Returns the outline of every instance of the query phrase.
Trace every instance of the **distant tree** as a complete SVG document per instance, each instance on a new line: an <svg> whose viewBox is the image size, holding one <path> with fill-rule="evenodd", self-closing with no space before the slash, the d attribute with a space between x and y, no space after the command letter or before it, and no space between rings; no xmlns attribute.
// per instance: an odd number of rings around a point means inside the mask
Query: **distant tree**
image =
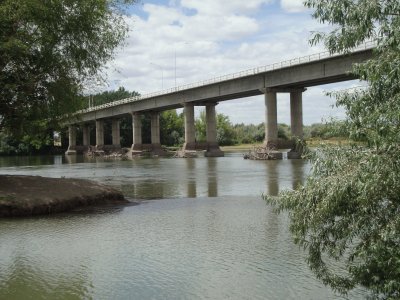
<svg viewBox="0 0 400 300"><path fill-rule="evenodd" d="M198 118L196 118L195 123L195 127L196 141L201 142L207 141L206 140L206 117L205 110L201 110Z"/></svg>
<svg viewBox="0 0 400 300"><path fill-rule="evenodd" d="M223 114L217 114L217 142L222 146L233 145L237 143L236 136L236 132L234 131L233 126L229 119L229 117Z"/></svg>
<svg viewBox="0 0 400 300"><path fill-rule="evenodd" d="M281 123L279 123L278 126L278 138L285 140L287 140L291 137L290 128L287 124Z"/></svg>
<svg viewBox="0 0 400 300"><path fill-rule="evenodd" d="M116 90L112 91L106 91L93 95L89 96L92 100L93 101L93 105L96 106L103 104L108 103L119 100L140 95L138 92L134 91L131 92L126 90L124 87L120 87Z"/></svg>
<svg viewBox="0 0 400 300"><path fill-rule="evenodd" d="M290 229L294 236L295 242L308 250L308 262L311 269L321 281L344 295L359 284L370 291L375 299L400 299L400 98L400 2L396 0L377 1L365 0L352 1L344 0L329 1L321 0L307 0L305 5L315 9L314 17L324 23L333 24L335 29L329 33L316 33L312 42L324 41L330 52L346 52L368 39L375 39L378 45L371 60L354 66L353 74L370 83L366 89L334 94L337 98L337 105L345 108L347 117L343 125L349 139L362 139L366 142L360 146L321 148L309 154L312 164L311 172L305 185L294 191L288 191L281 193L279 198L267 197L267 201L273 204L280 210L288 210L290 218ZM341 261L344 270L337 270L330 265L330 260Z"/></svg>
<svg viewBox="0 0 400 300"><path fill-rule="evenodd" d="M0 131L22 137L26 135L33 135L39 131L43 130L43 124L37 120L46 120L45 128L56 128L60 116L73 112L83 106L82 87L92 79L97 79L101 68L113 57L114 49L122 44L127 32L127 27L123 20L122 11L125 4L133 3L135 0L89 0L73 1L55 0L51 1L39 0L2 0L0 6Z"/></svg>
<svg viewBox="0 0 400 300"><path fill-rule="evenodd" d="M178 146L184 144L184 120L183 113L177 114L176 110L169 110L161 113L160 118L160 137L162 145L171 146Z"/></svg>

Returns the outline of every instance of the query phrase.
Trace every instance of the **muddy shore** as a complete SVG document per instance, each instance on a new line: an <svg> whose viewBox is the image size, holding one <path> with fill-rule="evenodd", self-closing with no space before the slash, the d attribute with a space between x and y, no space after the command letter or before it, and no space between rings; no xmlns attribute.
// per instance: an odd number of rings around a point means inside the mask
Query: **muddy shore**
<svg viewBox="0 0 400 300"><path fill-rule="evenodd" d="M104 204L123 204L130 202L123 197L121 192L106 186L89 180L65 178L51 178L36 176L22 176L0 175L0 217L16 217L38 215L49 214L71 210L79 207Z"/></svg>

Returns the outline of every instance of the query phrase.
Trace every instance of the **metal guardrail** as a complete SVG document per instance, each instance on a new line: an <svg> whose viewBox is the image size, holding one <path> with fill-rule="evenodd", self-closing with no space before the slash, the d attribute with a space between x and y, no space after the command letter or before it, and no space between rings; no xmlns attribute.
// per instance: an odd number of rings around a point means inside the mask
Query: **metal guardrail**
<svg viewBox="0 0 400 300"><path fill-rule="evenodd" d="M77 112L79 114L98 110L119 105L147 99L162 95L164 95L203 86L226 81L238 78L244 77L292 66L315 61L331 57L339 56L341 54L332 54L328 51L318 53L293 59L282 61L281 62L253 68L238 72L220 76L205 80L175 87L159 91L137 96L127 98L84 109ZM369 41L353 49L352 53L369 49L376 47L376 41Z"/></svg>

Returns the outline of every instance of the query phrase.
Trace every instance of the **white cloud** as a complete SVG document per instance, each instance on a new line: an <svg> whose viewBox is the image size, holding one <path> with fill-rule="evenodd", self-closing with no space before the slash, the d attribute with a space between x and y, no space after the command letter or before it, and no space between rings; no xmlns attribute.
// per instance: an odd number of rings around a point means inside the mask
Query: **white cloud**
<svg viewBox="0 0 400 300"><path fill-rule="evenodd" d="M213 0L181 0L181 5L186 8L195 9L199 14L216 15L220 16L222 15L236 13L250 13L256 11L263 4L267 4L272 2L272 0L246 0L248 1L238 0L223 1Z"/></svg>
<svg viewBox="0 0 400 300"><path fill-rule="evenodd" d="M126 21L131 29L129 37L126 42L127 46L119 52L110 69L117 69L118 72L109 72L110 87L114 88L118 84L129 90L134 90L143 94L175 86L175 71L177 85L187 84L239 71L321 51L321 47L311 49L308 43L311 31L322 27L307 14L289 14L281 10L270 0L236 0L226 1L204 0L181 0L163 4L146 4L142 6L145 18L134 15L127 17ZM218 112L226 113L234 123L260 123L264 121L264 98L261 96L223 102L217 108ZM312 88L304 94L304 120L306 124L316 122L330 110L322 93L322 89ZM282 94L278 98L278 122L289 122L289 112L288 97ZM289 5L284 9L293 11L297 2L282 0L281 5ZM306 107L311 104L311 109Z"/></svg>
<svg viewBox="0 0 400 300"><path fill-rule="evenodd" d="M305 1L303 0L281 0L281 4L282 8L288 12L293 13L302 12L306 10L306 9L303 3Z"/></svg>

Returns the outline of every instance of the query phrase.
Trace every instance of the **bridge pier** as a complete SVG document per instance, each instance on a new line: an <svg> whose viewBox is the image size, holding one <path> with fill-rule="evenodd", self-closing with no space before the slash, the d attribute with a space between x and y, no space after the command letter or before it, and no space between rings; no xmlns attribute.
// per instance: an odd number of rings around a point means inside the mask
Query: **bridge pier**
<svg viewBox="0 0 400 300"><path fill-rule="evenodd" d="M153 155L165 155L165 151L161 148L160 137L160 128L159 117L159 113L158 111L155 111L151 112L151 151Z"/></svg>
<svg viewBox="0 0 400 300"><path fill-rule="evenodd" d="M104 120L96 120L96 150L98 151L102 151L104 147Z"/></svg>
<svg viewBox="0 0 400 300"><path fill-rule="evenodd" d="M271 149L271 154L274 158L278 159L282 159L282 153L278 151L279 147L278 134L277 109L277 92L269 89L264 91L265 95L265 136L264 145L270 149Z"/></svg>
<svg viewBox="0 0 400 300"><path fill-rule="evenodd" d="M141 128L142 124L141 120L141 116L140 114L136 112L132 112L131 114L132 118L133 144L132 142L131 150L132 154L136 154L141 152L142 150L142 132Z"/></svg>
<svg viewBox="0 0 400 300"><path fill-rule="evenodd" d="M276 150L281 149L291 149L288 153L288 158L290 159L301 158L302 153L301 146L300 148L296 145L297 139L303 139L303 125L302 102L302 93L307 89L303 88L270 88L261 90L265 93L265 136L264 145L272 150L272 156L278 159L282 159L282 153ZM291 129L292 141L279 140L278 135L277 108L277 92L290 93L290 105Z"/></svg>
<svg viewBox="0 0 400 300"><path fill-rule="evenodd" d="M296 90L290 92L290 102L291 124L291 130L292 138L295 144L297 139L303 140L303 124L302 101L302 94L306 89L300 89ZM288 154L288 158L291 159L301 158L302 152L300 148L294 146Z"/></svg>
<svg viewBox="0 0 400 300"><path fill-rule="evenodd" d="M120 138L120 120L118 119L112 119L112 143L113 151L119 150L121 149Z"/></svg>
<svg viewBox="0 0 400 300"><path fill-rule="evenodd" d="M217 141L217 133L216 112L215 107L218 103L207 103L206 106L206 134L207 150L205 154L206 157L219 157L224 156L224 152L222 151L221 150Z"/></svg>
<svg viewBox="0 0 400 300"><path fill-rule="evenodd" d="M75 125L72 125L68 126L68 133L69 145L67 150L65 154L68 155L75 155L77 154L76 149L76 127Z"/></svg>
<svg viewBox="0 0 400 300"><path fill-rule="evenodd" d="M183 150L196 150L195 131L195 127L194 108L194 104L192 103L185 103L184 106L184 114L185 136L185 142L183 146Z"/></svg>

